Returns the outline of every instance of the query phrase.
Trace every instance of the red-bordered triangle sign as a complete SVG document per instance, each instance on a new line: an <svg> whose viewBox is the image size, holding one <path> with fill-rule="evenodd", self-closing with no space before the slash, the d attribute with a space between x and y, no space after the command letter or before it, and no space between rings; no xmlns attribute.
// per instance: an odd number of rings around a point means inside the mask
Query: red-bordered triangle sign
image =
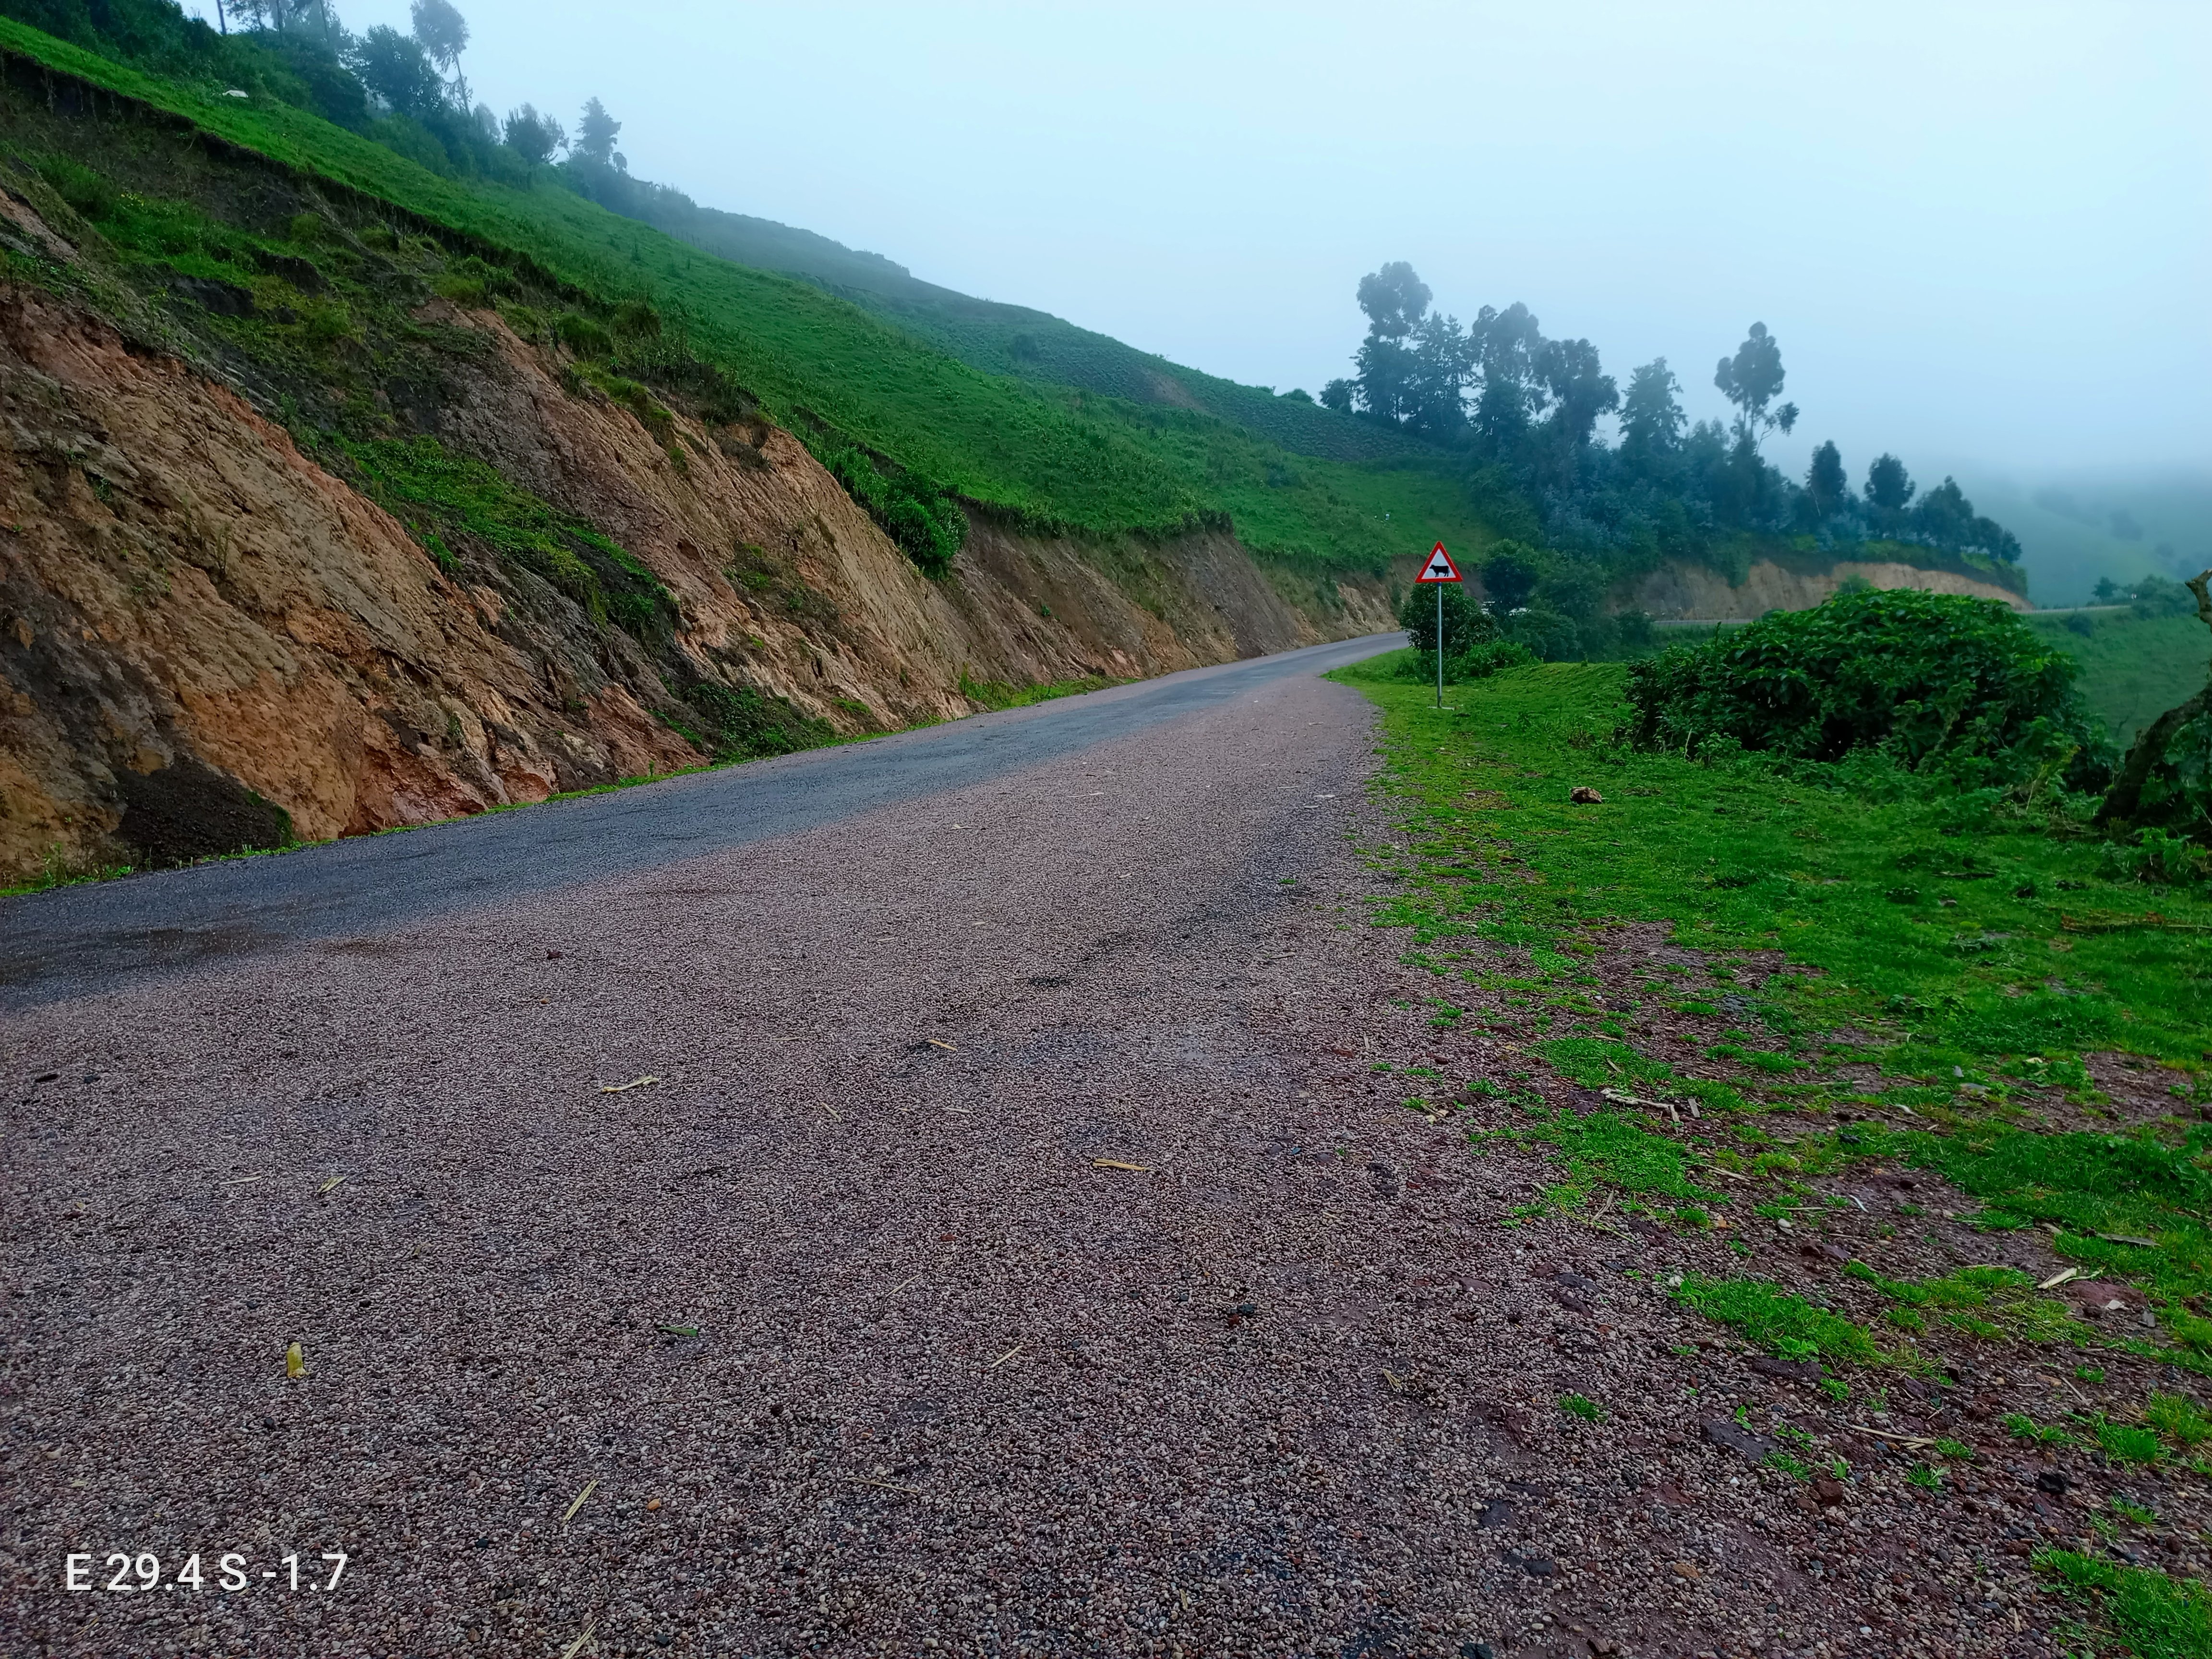
<svg viewBox="0 0 2212 1659"><path fill-rule="evenodd" d="M1463 580L1443 545L1441 542L1435 545L1428 560L1417 579L1418 583L1424 584L1459 582Z"/></svg>

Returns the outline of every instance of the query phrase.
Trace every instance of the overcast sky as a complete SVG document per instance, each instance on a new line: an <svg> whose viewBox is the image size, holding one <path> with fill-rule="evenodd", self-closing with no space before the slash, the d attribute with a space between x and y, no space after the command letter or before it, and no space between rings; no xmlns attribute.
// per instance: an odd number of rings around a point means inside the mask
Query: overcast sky
<svg viewBox="0 0 2212 1659"><path fill-rule="evenodd" d="M1208 371L1284 390L1342 374L1364 324L1352 299L1358 277L1386 259L1408 258L1453 313L1525 300L1550 334L1591 337L1612 373L1666 355L1699 415L1720 411L1711 368L1757 319L1778 334L1803 422L1782 460L1833 435L1856 477L1877 448L1896 449L1917 471L1960 460L2020 471L2205 464L2212 455L2212 4L2204 0L1916 0L1475 3L1116 0L1112 3L580 3L562 0L459 0L475 33L463 68L501 112L526 98L568 120L594 94L619 118L631 170L715 205L814 229L964 292L1033 306ZM406 21L406 0L337 0L349 27Z"/></svg>

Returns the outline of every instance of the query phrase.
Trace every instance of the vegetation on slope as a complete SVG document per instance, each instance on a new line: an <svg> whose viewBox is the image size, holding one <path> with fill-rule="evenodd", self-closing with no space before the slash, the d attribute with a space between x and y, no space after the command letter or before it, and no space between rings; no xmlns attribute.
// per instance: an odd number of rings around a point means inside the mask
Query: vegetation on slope
<svg viewBox="0 0 2212 1659"><path fill-rule="evenodd" d="M2093 709L2116 741L2125 744L2150 720L2205 683L2212 657L2212 638L2193 615L2161 611L2147 614L2133 608L2123 611L2027 616L2023 621L2040 637L2081 664L2082 687Z"/></svg>
<svg viewBox="0 0 2212 1659"><path fill-rule="evenodd" d="M592 100L572 142L560 122L525 105L501 121L471 99L459 64L468 27L446 0L424 0L411 37L384 27L349 35L325 0L258 0L248 35L225 39L181 19L169 0L0 0L0 9L161 76L167 102L213 129L532 257L602 297L643 297L684 322L696 347L803 438L926 569L940 571L957 545L961 501L1036 530L1093 537L1231 528L1253 550L1315 578L1337 569L1379 573L1437 538L1474 553L1502 532L1525 543L1539 564L1613 608L1607 590L1668 557L1704 561L1738 580L1754 558L1869 555L1956 568L2017 586L2016 546L1949 482L1919 495L1894 457L1878 458L1863 494L1849 489L1832 444L1800 488L1758 455L1762 433L1790 423L1778 346L1760 328L1723 366L1737 426L1686 426L1663 361L1638 368L1623 399L1588 341L1546 340L1525 306L1485 309L1471 330L1427 311L1428 290L1407 266L1387 265L1359 285L1372 324L1354 378L1331 384L1321 401L1207 376L1031 309L982 301L918 281L892 261L788 227L701 207L679 191L632 177L616 145L622 125ZM1549 629L1538 653L1604 655L1616 641L1581 640L1572 626ZM1597 419L1617 408L1623 418L1617 447L1594 439Z"/></svg>
<svg viewBox="0 0 2212 1659"><path fill-rule="evenodd" d="M927 503L945 493L1040 532L1160 537L1209 527L1232 528L1254 551L1316 577L1329 570L1385 571L1392 560L1441 537L1466 545L1486 532L1448 468L1358 466L1289 453L1249 432L1196 410L1136 404L1070 388L1034 386L979 371L815 285L734 265L600 207L541 173L520 185L443 176L377 143L272 96L231 98L210 83L160 79L1 20L0 45L27 76L27 59L146 102L214 135L398 210L398 228L473 238L491 264L525 262L595 307L645 301L681 330L687 347L833 461L845 451L866 455L880 476L910 480L906 495Z"/></svg>

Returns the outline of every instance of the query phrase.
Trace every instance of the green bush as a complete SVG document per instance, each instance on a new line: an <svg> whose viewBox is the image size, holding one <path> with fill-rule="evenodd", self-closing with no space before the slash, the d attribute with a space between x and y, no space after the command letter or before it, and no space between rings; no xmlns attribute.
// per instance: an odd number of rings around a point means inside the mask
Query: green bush
<svg viewBox="0 0 2212 1659"><path fill-rule="evenodd" d="M614 353L614 342L609 331L592 319L575 313L568 313L562 315L554 324L554 333L560 343L579 358L599 360L612 358Z"/></svg>
<svg viewBox="0 0 2212 1659"><path fill-rule="evenodd" d="M88 221L102 220L112 215L119 201L118 193L112 183L95 170L56 156L41 161L37 168L40 176L72 210Z"/></svg>
<svg viewBox="0 0 2212 1659"><path fill-rule="evenodd" d="M1537 662L1538 658L1525 647L1510 640L1498 640L1446 659L1444 678L1452 684L1481 680L1503 670Z"/></svg>
<svg viewBox="0 0 2212 1659"><path fill-rule="evenodd" d="M1933 761L2005 760L2064 769L2078 787L2100 782L2106 751L2075 688L2075 659L2039 640L2002 602L1905 590L1838 593L1814 610L1772 613L1733 635L1672 649L1631 666L1626 694L1634 710L1632 734L1639 746L1695 750L1717 738L1797 759L1832 762L1857 750L1878 750L1911 769Z"/></svg>
<svg viewBox="0 0 2212 1659"><path fill-rule="evenodd" d="M1578 660L1589 653L1585 647L1583 625L1540 599L1513 613L1507 620L1506 629L1512 641L1528 653L1532 659L1556 662Z"/></svg>
<svg viewBox="0 0 2212 1659"><path fill-rule="evenodd" d="M1432 677L1437 642L1440 600L1443 649L1448 659L1466 654L1498 639L1498 628L1462 583L1419 584L1409 587L1398 605L1397 618Z"/></svg>
<svg viewBox="0 0 2212 1659"><path fill-rule="evenodd" d="M732 687L702 680L684 692L684 702L702 718L702 732L684 732L720 763L772 756L821 745L833 740L836 733L827 721L805 714L785 698L746 686Z"/></svg>
<svg viewBox="0 0 2212 1659"><path fill-rule="evenodd" d="M441 567L454 560L452 544L483 549L508 565L530 571L574 602L596 625L622 627L640 639L665 635L677 616L674 600L650 568L584 520L575 520L511 483L488 465L447 449L437 439L427 436L356 444L337 439L335 447L356 484L421 538L434 535Z"/></svg>
<svg viewBox="0 0 2212 1659"><path fill-rule="evenodd" d="M950 491L886 464L817 422L799 427L798 433L808 448L895 544L932 579L945 577L964 542L969 524L960 503Z"/></svg>

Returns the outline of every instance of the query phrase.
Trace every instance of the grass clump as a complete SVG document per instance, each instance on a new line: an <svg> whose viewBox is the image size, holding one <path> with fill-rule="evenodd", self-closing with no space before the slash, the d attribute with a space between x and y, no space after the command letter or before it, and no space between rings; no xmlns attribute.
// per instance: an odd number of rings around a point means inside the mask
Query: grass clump
<svg viewBox="0 0 2212 1659"><path fill-rule="evenodd" d="M1600 1185L1613 1187L1648 1206L1668 1209L1713 1202L1716 1197L1689 1179L1690 1159L1680 1142L1649 1131L1642 1123L1620 1112L1604 1109L1582 1115L1563 1109L1520 1130L1500 1133L1513 1140L1551 1146L1562 1156L1565 1179L1547 1192L1547 1201L1564 1211L1580 1207Z"/></svg>
<svg viewBox="0 0 2212 1659"><path fill-rule="evenodd" d="M1892 1281L1858 1261L1845 1267L1845 1273L1872 1286L1893 1302L1892 1322L1909 1329L1924 1329L1923 1312L1933 1312L1956 1328L1990 1340L2009 1338L2036 1342L2086 1340L2087 1328L2069 1316L2063 1303L2036 1295L2033 1276L2012 1267L1971 1266L1942 1277L1918 1281Z"/></svg>
<svg viewBox="0 0 2212 1659"><path fill-rule="evenodd" d="M2144 1411L2148 1424L2183 1452L2191 1451L2212 1437L2212 1420L2185 1396L2156 1391L2150 1395Z"/></svg>
<svg viewBox="0 0 2212 1659"><path fill-rule="evenodd" d="M651 570L590 524L559 512L482 462L454 453L432 436L356 443L331 440L367 495L399 519L421 539L437 542L433 556L453 544L475 544L511 565L533 573L572 600L598 625L620 627L640 635L668 629L676 617L674 600Z"/></svg>
<svg viewBox="0 0 2212 1659"><path fill-rule="evenodd" d="M835 742L836 731L827 720L807 715L787 700L751 688L701 681L683 693L683 703L702 717L697 731L684 722L681 715L663 715L685 736L718 762L743 760L793 752Z"/></svg>
<svg viewBox="0 0 2212 1659"><path fill-rule="evenodd" d="M2212 1593L2202 1583L2073 1551L2045 1548L2034 1555L2035 1568L2078 1598L2093 1605L2097 1620L2141 1659L2212 1659Z"/></svg>
<svg viewBox="0 0 2212 1659"><path fill-rule="evenodd" d="M1863 1326L1765 1280L1747 1278L1722 1279L1691 1273L1672 1292L1676 1302L1709 1318L1739 1329L1752 1342L1782 1358L1802 1360L1819 1358L1863 1364L1879 1364L1891 1358Z"/></svg>
<svg viewBox="0 0 2212 1659"><path fill-rule="evenodd" d="M963 671L957 684L962 695L985 710L992 712L1035 704L1109 688L1121 682L1092 676L1018 687L1004 682L973 679Z"/></svg>
<svg viewBox="0 0 2212 1659"><path fill-rule="evenodd" d="M1592 1424L1601 1423L1607 1415L1601 1407L1593 1400L1578 1393L1568 1393L1560 1396L1557 1403L1563 1413Z"/></svg>

